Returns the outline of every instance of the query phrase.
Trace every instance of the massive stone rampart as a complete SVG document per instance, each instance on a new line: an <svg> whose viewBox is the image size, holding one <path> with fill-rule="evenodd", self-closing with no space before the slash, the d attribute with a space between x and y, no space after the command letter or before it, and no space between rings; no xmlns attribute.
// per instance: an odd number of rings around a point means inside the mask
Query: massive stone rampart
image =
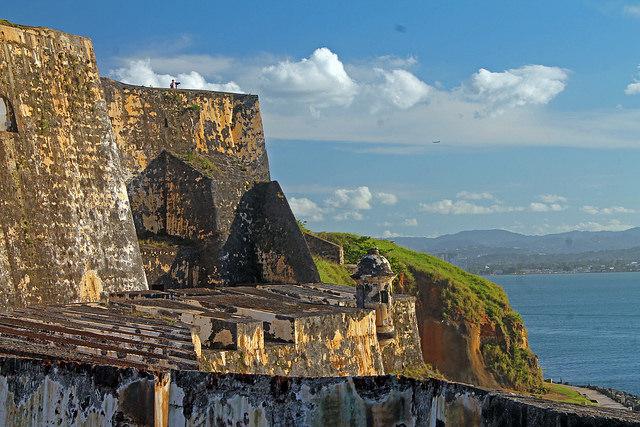
<svg viewBox="0 0 640 427"><path fill-rule="evenodd" d="M181 155L194 152L200 155L212 157L212 161L222 175L230 172L234 175L241 173L248 182L270 182L268 161L258 97L254 95L192 90L176 90L133 86L103 78L102 82L117 143L121 153L122 161L129 178L142 171L164 149ZM220 157L214 158L215 152L235 161L231 166L219 162ZM229 167L237 169L228 172Z"/></svg>
<svg viewBox="0 0 640 427"><path fill-rule="evenodd" d="M0 24L0 94L4 126L0 130L0 266L0 307L99 299L101 292L145 289L146 284L118 153L107 112L92 45L89 39L43 28L22 27Z"/></svg>
<svg viewBox="0 0 640 427"><path fill-rule="evenodd" d="M270 181L268 162L258 100L257 96L204 91L149 88L128 85L103 78L109 113L129 182L129 192L139 237L147 240L168 237L175 250L176 258L160 261L153 246L145 244L143 254L152 256L144 261L151 275L161 281L150 285L156 288L166 287L201 286L256 282L271 282L290 283L319 281L318 273L288 205L277 183ZM171 264L163 275L153 266ZM197 249L185 252L184 243Z"/></svg>
<svg viewBox="0 0 640 427"><path fill-rule="evenodd" d="M276 181L252 183L245 181L238 164L222 173L219 166L229 159L218 153L206 155L195 153L177 155L163 150L144 170L130 181L128 188L138 237L145 240L143 252L150 275L157 279L149 285L158 289L262 282L281 283L318 282L319 278L315 265L282 190ZM168 260L166 250L162 255L152 248L154 241L165 246L172 244L174 257ZM168 265L164 275L157 271L157 265Z"/></svg>
<svg viewBox="0 0 640 427"><path fill-rule="evenodd" d="M528 426L611 427L640 425L640 415L627 411L554 403L526 397L511 396L459 384L436 380L421 381L391 376L343 378L292 378L229 374L218 374L190 371L146 371L70 363L45 364L27 359L1 358L0 363L0 424L16 426L45 425L67 425L194 426L199 425L262 426L386 426L395 425L440 427L447 426L524 427Z"/></svg>

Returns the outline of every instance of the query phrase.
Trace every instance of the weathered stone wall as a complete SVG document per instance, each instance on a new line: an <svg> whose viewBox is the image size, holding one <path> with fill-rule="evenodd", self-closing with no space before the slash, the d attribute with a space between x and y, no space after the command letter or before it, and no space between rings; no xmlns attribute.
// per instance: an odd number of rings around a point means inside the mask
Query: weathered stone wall
<svg viewBox="0 0 640 427"><path fill-rule="evenodd" d="M0 131L0 288L0 307L99 299L101 291L118 291L147 288L118 154L107 112L92 45L88 39L42 28L19 27L1 24L0 29L0 94L15 115L15 132Z"/></svg>
<svg viewBox="0 0 640 427"><path fill-rule="evenodd" d="M150 289L161 290L176 288L186 288L198 286L198 280L200 276L200 270L199 253L193 247L184 245L175 245L166 241L140 240L140 249L143 261L144 268Z"/></svg>
<svg viewBox="0 0 640 427"><path fill-rule="evenodd" d="M153 425L157 421L162 426L168 415L169 376L130 369L120 369L113 367L71 363L59 363L53 364L27 359L1 359L0 364L0 426L37 426L52 425L75 426L81 425L92 426L120 425L143 426Z"/></svg>
<svg viewBox="0 0 640 427"><path fill-rule="evenodd" d="M102 82L117 143L120 150L123 164L130 178L142 170L164 149L180 154L195 152L205 156L212 156L217 153L241 162L239 167L237 163L231 166L239 168L235 173L243 172L248 182L265 182L270 180L268 163L258 99L255 95L236 94L205 91L149 88L129 85L103 78ZM225 170L227 165L221 164L214 158L215 165ZM230 171L222 171L225 177Z"/></svg>
<svg viewBox="0 0 640 427"><path fill-rule="evenodd" d="M144 170L129 182L128 187L136 230L141 239L167 239L182 250L175 253L182 256L170 262L171 268L168 272L171 277L186 277L183 273L175 272L175 267L184 272L185 261L189 264L191 280L179 280L172 284L168 281L166 287L176 288L188 286L212 286L228 284L269 282L280 283L316 282L320 279L315 265L284 195L277 182L251 184L238 175L240 168L228 168L229 174L221 174L214 161L218 155L208 156L192 153L181 156L163 150ZM198 255L185 260L183 254L189 248ZM145 266L157 266L157 258L145 259ZM150 275L159 277L153 270Z"/></svg>
<svg viewBox="0 0 640 427"><path fill-rule="evenodd" d="M376 336L374 313L360 310L353 310L349 312L342 312L331 315L301 317L294 320L294 335L290 342L265 341L263 329L247 329L242 332L238 331L236 338L238 345L238 350L216 351L203 350L202 359L202 369L215 372L311 377L361 375L380 375L385 373Z"/></svg>
<svg viewBox="0 0 640 427"><path fill-rule="evenodd" d="M341 265L344 264L344 251L342 246L336 244L307 232L304 233L305 240L310 251L313 255L321 257L333 262Z"/></svg>
<svg viewBox="0 0 640 427"><path fill-rule="evenodd" d="M561 426L573 427L582 426L625 426L640 425L640 415L627 411L562 404L525 397L512 397L465 385L436 380L421 381L390 376L345 378L293 378L204 374L193 372L174 372L171 385L169 419L173 425L195 426L205 424L265 426L427 426L434 427L457 426L498 427Z"/></svg>
<svg viewBox="0 0 640 427"><path fill-rule="evenodd" d="M0 363L0 424L13 426L60 425L198 426L202 425L259 426L387 426L394 425L439 427L444 426L524 427L533 426L601 427L640 426L640 415L629 411L562 404L525 397L509 396L464 385L436 380L420 381L390 376L333 378L287 378L252 375L216 374L193 371L147 372L81 364L61 363L46 364L39 361L1 358Z"/></svg>
<svg viewBox="0 0 640 427"><path fill-rule="evenodd" d="M250 240L253 244L253 252L256 258L257 282L286 283L305 283L320 282L320 277L314 262L282 189L277 181L272 181L255 185L244 197L237 216L237 220L239 232L236 236L251 236ZM239 265L229 265L236 269L239 279L244 272L238 270ZM234 259L229 255L228 260Z"/></svg>
<svg viewBox="0 0 640 427"><path fill-rule="evenodd" d="M393 322L395 330L395 336L393 341L382 349L382 355L385 372L388 373L401 372L407 369L418 368L424 365L420 340L417 324L415 306L415 298L410 296L405 295L395 294L393 302Z"/></svg>

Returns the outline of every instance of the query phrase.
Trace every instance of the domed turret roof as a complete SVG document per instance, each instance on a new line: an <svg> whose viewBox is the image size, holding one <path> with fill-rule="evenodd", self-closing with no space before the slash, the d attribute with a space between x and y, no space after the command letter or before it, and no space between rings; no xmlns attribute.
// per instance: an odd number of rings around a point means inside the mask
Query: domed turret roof
<svg viewBox="0 0 640 427"><path fill-rule="evenodd" d="M362 257L358 264L356 273L351 276L355 279L358 279L364 277L390 277L395 275L388 260L380 254L378 248L371 248L364 257Z"/></svg>

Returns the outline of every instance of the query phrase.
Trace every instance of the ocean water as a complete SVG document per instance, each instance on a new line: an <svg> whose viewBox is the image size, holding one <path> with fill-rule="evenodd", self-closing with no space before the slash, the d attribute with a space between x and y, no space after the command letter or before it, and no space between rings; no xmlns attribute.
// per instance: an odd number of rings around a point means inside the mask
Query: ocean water
<svg viewBox="0 0 640 427"><path fill-rule="evenodd" d="M556 274L552 275L490 276L489 279L503 286L513 307L521 313L529 333L530 346L539 358L545 377L577 384L590 384L608 386L640 395L640 273L628 273Z"/></svg>

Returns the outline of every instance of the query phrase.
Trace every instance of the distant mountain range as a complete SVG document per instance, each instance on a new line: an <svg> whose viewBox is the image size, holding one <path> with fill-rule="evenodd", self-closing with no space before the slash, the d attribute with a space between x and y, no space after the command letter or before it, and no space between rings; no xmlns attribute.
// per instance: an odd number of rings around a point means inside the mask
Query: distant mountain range
<svg viewBox="0 0 640 427"><path fill-rule="evenodd" d="M576 231L545 235L526 235L497 229L465 231L433 238L421 237L396 237L392 239L396 243L414 250L432 253L446 260L476 273L506 272L518 273L542 270L549 271L627 271L636 267L640 252L640 226L622 231Z"/></svg>

